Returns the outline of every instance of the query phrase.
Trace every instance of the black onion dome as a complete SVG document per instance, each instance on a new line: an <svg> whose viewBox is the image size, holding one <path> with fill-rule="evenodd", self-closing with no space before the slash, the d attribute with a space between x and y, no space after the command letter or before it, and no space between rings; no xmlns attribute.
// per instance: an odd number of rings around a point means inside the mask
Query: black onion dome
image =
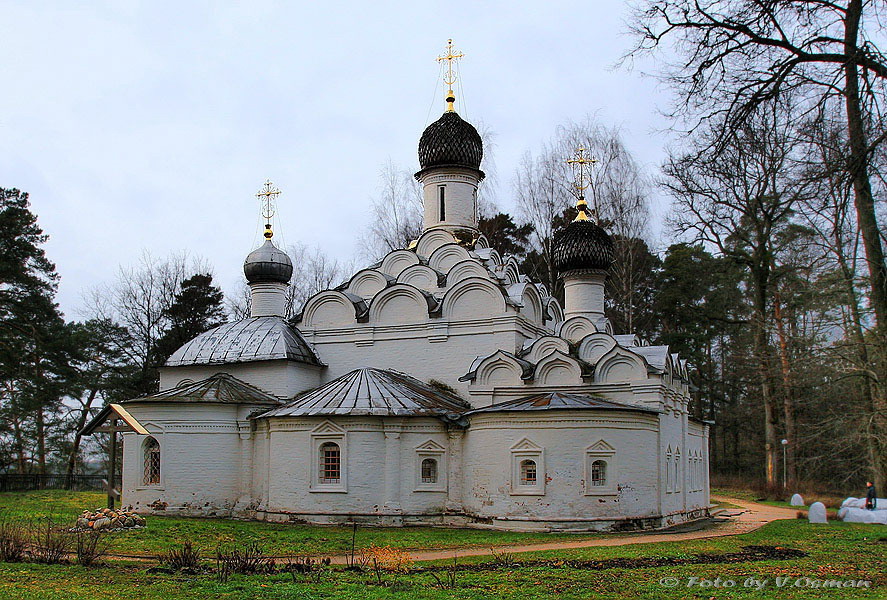
<svg viewBox="0 0 887 600"><path fill-rule="evenodd" d="M270 282L288 283L292 277L293 265L289 256L284 252L276 247L270 240L266 240L264 244L249 254L246 259L243 267L246 278L249 283Z"/></svg>
<svg viewBox="0 0 887 600"><path fill-rule="evenodd" d="M419 142L418 153L420 165L422 169L439 166L460 166L479 169L483 156L483 147L481 138L475 127L463 119L456 112L445 112L442 117L428 126L423 133Z"/></svg>
<svg viewBox="0 0 887 600"><path fill-rule="evenodd" d="M614 252L614 245L612 239L603 228L588 220L572 221L567 227L555 234L553 252L555 265L559 273L563 274L568 271L582 269L590 269L607 270L612 264Z"/></svg>

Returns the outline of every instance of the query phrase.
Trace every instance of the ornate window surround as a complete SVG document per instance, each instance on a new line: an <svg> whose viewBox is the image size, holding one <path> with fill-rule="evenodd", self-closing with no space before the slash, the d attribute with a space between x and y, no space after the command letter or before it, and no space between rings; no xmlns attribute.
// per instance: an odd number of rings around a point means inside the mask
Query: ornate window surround
<svg viewBox="0 0 887 600"><path fill-rule="evenodd" d="M432 440L428 440L415 449L415 492L447 492L447 475L446 449L436 442ZM432 459L436 461L437 465L437 482L431 483L422 481L422 462L426 459Z"/></svg>
<svg viewBox="0 0 887 600"><path fill-rule="evenodd" d="M611 496L618 494L617 479L617 465L615 448L602 439L585 448L584 465L585 496ZM592 464L597 460L605 461L605 486L592 486Z"/></svg>
<svg viewBox="0 0 887 600"><path fill-rule="evenodd" d="M310 447L311 451L311 459L309 463L310 472L309 477L310 484L309 491L313 493L347 493L348 462L347 457L347 440L345 431L331 422L326 421L313 430L310 435L311 441ZM320 449L323 444L331 442L339 445L340 477L338 483L323 483L320 476L321 460Z"/></svg>
<svg viewBox="0 0 887 600"><path fill-rule="evenodd" d="M511 495L545 495L546 479L546 474L544 456L544 448L525 438L510 448L511 458ZM536 465L536 482L532 485L524 485L521 480L521 462L525 460L533 460Z"/></svg>

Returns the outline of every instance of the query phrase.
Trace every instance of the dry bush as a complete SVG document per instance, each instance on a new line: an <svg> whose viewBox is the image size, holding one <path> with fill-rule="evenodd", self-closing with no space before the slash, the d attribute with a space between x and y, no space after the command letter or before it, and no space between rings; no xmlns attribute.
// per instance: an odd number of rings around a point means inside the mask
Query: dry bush
<svg viewBox="0 0 887 600"><path fill-rule="evenodd" d="M386 546L381 547L373 545L362 551L365 562L371 566L377 582L380 585L385 585L383 574L388 573L391 577L391 583L395 583L399 575L409 572L413 564L413 560L409 553L403 550Z"/></svg>
<svg viewBox="0 0 887 600"><path fill-rule="evenodd" d="M174 571L184 570L198 571L200 567L200 550L193 547L191 540L185 542L179 547L174 547L157 557L158 561Z"/></svg>
<svg viewBox="0 0 887 600"><path fill-rule="evenodd" d="M226 581L230 575L235 573L240 574L272 573L277 569L274 561L265 555L263 547L260 543L253 541L240 546L235 545L229 548L217 547L216 554L217 574L220 581Z"/></svg>
<svg viewBox="0 0 887 600"><path fill-rule="evenodd" d="M102 558L106 555L109 545L108 539L100 532L92 530L78 530L74 532L76 557L77 563L85 567L93 566L99 563Z"/></svg>
<svg viewBox="0 0 887 600"><path fill-rule="evenodd" d="M303 576L305 581L312 581L316 584L320 582L323 573L329 570L331 563L331 558L318 559L309 557L297 557L284 567L284 571L290 573L293 583L297 583L299 574Z"/></svg>
<svg viewBox="0 0 887 600"><path fill-rule="evenodd" d="M33 527L33 545L32 556L36 562L47 564L58 564L66 562L67 557L72 548L72 535L67 529L56 524L50 516Z"/></svg>
<svg viewBox="0 0 887 600"><path fill-rule="evenodd" d="M5 562L18 562L24 559L29 539L29 532L27 528L20 523L5 519L0 522L0 561Z"/></svg>

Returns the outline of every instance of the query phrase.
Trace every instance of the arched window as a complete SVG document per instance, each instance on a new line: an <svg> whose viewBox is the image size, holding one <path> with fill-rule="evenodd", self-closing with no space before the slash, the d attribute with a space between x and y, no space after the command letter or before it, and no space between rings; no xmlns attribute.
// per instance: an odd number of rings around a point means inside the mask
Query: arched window
<svg viewBox="0 0 887 600"><path fill-rule="evenodd" d="M603 487L607 485L607 462L603 460L594 460L591 465L591 484L595 487Z"/></svg>
<svg viewBox="0 0 887 600"><path fill-rule="evenodd" d="M143 484L147 486L160 484L160 473L161 465L160 444L154 437L148 437L144 444L144 467Z"/></svg>
<svg viewBox="0 0 887 600"><path fill-rule="evenodd" d="M437 483L438 475L438 467L437 460L430 458L424 458L421 463L421 483Z"/></svg>
<svg viewBox="0 0 887 600"><path fill-rule="evenodd" d="M520 479L521 485L527 485L532 486L537 484L537 466L535 461L531 460L523 460L520 464Z"/></svg>
<svg viewBox="0 0 887 600"><path fill-rule="evenodd" d="M319 449L319 481L323 484L336 484L340 483L341 475L341 451L338 444L330 442L326 442L321 445Z"/></svg>
<svg viewBox="0 0 887 600"><path fill-rule="evenodd" d="M682 488L682 461L680 448L679 447L675 449L674 462L674 481L673 490L676 492L680 492Z"/></svg>

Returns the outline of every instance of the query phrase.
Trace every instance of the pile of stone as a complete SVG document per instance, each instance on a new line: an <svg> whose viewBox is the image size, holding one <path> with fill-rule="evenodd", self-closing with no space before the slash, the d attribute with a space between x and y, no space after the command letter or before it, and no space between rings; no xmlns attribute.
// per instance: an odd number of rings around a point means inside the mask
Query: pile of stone
<svg viewBox="0 0 887 600"><path fill-rule="evenodd" d="M887 525L887 498L876 498L876 510L870 510L865 508L865 498L858 498L850 497L844 500L838 513L838 517L846 522L881 524Z"/></svg>
<svg viewBox="0 0 887 600"><path fill-rule="evenodd" d="M120 510L113 510L108 508L104 508L91 512L85 510L77 520L75 528L83 530L90 529L98 531L102 531L135 528L147 525L144 517L132 512Z"/></svg>

